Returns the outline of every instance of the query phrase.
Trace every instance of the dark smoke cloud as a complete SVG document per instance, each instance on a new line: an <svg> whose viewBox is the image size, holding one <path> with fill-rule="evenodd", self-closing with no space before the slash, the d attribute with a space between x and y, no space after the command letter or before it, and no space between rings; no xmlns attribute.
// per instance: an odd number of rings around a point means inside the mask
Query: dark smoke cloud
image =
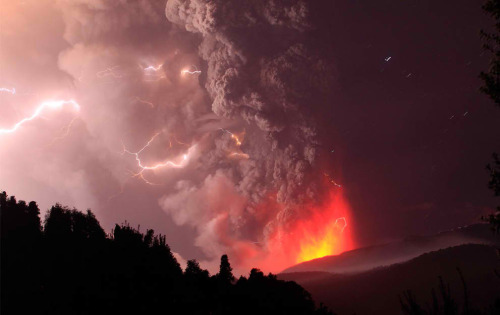
<svg viewBox="0 0 500 315"><path fill-rule="evenodd" d="M169 20L191 32L199 34L204 38L199 48L199 54L207 63L206 89L212 99L212 109L217 115L229 118L242 117L251 128L257 127L261 132L260 142L265 142L266 149L259 167L263 169L257 181L271 182L278 191L278 201L287 204L296 198L298 189L311 189L306 174L317 159L317 148L319 144L318 125L314 115L323 106L335 84L334 69L330 61L317 54L314 45L306 45L305 38L319 34L314 28L309 6L305 1L272 1L266 2L252 1L243 3L238 1L174 1L167 2L166 15ZM259 152L249 155L260 157Z"/></svg>
<svg viewBox="0 0 500 315"><path fill-rule="evenodd" d="M211 99L211 109L217 116L243 121L242 127L246 130L245 142L241 149L251 157L229 168L222 165L216 173L231 179L235 186L235 192L247 198L242 209L235 212L223 210L219 212L229 216L231 231L221 239L243 239L251 237L263 240L272 229L302 215L297 211L307 203L322 199L322 190L315 184L322 176L319 169L318 150L321 144L321 112L325 111L332 101L332 93L335 89L335 68L325 47L317 19L321 10L325 8L325 1L312 6L307 1L191 1L169 0L166 7L166 15L168 20L189 32L199 35L202 39L198 49L200 57L206 62L206 74L202 83ZM255 223L255 211L270 193L275 194L278 206L260 221ZM166 211L173 211L177 205L170 202L177 197L167 196L161 202ZM241 235L246 225L252 225L253 235ZM186 186L177 195L185 195L193 186ZM222 152L221 147L216 140L215 152ZM199 201L210 199L206 196ZM209 180L218 180L215 176Z"/></svg>
<svg viewBox="0 0 500 315"><path fill-rule="evenodd" d="M73 76L88 109L88 127L92 134L102 139L105 147L120 150L117 139L136 152L159 129L163 136L158 138L150 154L151 161L164 157L172 134L186 142L196 144L185 168L180 170L168 170L154 178L163 185L160 205L178 225L192 226L197 234L195 242L209 259L218 257L223 252L231 253L238 260L252 250L265 250L267 238L278 228L308 213L303 206L322 200L324 193L316 182L322 177L318 153L321 143L321 111L326 110L336 85L334 66L321 38L322 33L317 22L321 6L312 6L303 1L244 2L238 1L167 1L165 12L170 24L158 15L164 8L161 2L143 1L134 2L98 1L59 1L66 23L65 38L73 47L60 55L60 66ZM199 80L179 76L180 70L191 65L202 70ZM145 77L144 68L152 64L162 64L161 77ZM153 111L133 100L146 98L156 105ZM119 173L121 167L114 167L115 179L124 184L128 179ZM226 127L244 140L238 148ZM231 158L229 153L241 150L241 158ZM180 155L185 148L181 146L176 152ZM94 78L99 72L107 77Z"/></svg>

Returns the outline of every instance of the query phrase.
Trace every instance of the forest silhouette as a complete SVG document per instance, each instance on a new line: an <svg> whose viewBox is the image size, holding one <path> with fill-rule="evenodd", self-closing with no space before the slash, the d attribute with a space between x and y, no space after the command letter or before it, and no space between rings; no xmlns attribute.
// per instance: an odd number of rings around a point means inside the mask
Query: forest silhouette
<svg viewBox="0 0 500 315"><path fill-rule="evenodd" d="M155 234L152 229L143 233L127 224L118 225L107 235L90 209L85 213L56 204L48 212L42 224L38 205L33 201L28 204L2 192L0 196L1 266L1 314L144 314L160 312L166 314L333 314L321 305L317 308L309 293L293 281L282 281L272 274L266 275L258 269L252 269L248 277L235 278L227 255L222 255L219 273L212 275L202 269L196 260L189 260L184 272L171 251L164 236Z"/></svg>

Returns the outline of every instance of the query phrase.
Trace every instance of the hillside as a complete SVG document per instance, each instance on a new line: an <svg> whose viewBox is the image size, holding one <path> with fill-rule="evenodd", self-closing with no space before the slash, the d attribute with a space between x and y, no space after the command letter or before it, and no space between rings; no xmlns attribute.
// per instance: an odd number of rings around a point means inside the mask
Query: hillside
<svg viewBox="0 0 500 315"><path fill-rule="evenodd" d="M490 228L487 224L477 224L440 233L436 235L406 238L405 240L382 245L366 247L342 253L340 255L324 257L305 262L285 269L282 273L319 271L334 273L349 273L369 270L377 267L390 265L406 261L428 252L459 245L466 244L498 244L499 238L492 234Z"/></svg>
<svg viewBox="0 0 500 315"><path fill-rule="evenodd" d="M437 287L439 275L443 277L444 281L449 283L452 294L459 304L463 304L463 289L459 275L456 268L460 268L463 273L468 288L469 302L472 307L484 308L492 303L500 291L500 279L494 275L494 269L500 269L500 260L493 246L474 244L469 244L449 248L427 253L406 262L355 274L334 274L323 272L311 272L283 273L279 275L280 279L296 281L312 294L315 301L322 302L339 314L401 314L400 304L398 296L410 288L420 303L425 304L431 300L431 289Z"/></svg>

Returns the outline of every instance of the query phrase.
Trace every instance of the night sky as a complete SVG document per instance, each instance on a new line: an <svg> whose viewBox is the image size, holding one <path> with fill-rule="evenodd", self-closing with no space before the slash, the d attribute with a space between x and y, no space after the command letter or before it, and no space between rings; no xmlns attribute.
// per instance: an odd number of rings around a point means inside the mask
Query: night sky
<svg viewBox="0 0 500 315"><path fill-rule="evenodd" d="M261 2L182 0L157 1L67 0L3 1L0 13L0 167L0 189L20 199L37 201L43 212L56 202L83 210L91 208L107 231L124 221L165 234L172 250L185 259L197 258L210 269L224 252L229 254L237 268L258 265L275 272L297 262L316 237L332 246L331 255L356 247L391 241L414 235L430 234L473 223L496 207L484 168L500 145L500 112L480 90L479 72L487 70L490 55L483 50L479 32L492 26L490 18L481 11L481 1L454 0L453 4L433 1L321 1L277 0ZM15 126L45 104L39 116ZM327 241L325 232L336 234Z"/></svg>
<svg viewBox="0 0 500 315"><path fill-rule="evenodd" d="M457 1L452 5L427 1L383 1L373 5L361 0L339 6L339 12L334 17L340 21L335 37L340 46L338 50L338 65L341 76L341 106L332 108L332 128L341 149L343 173L349 200L354 209L364 209L357 219L360 237L366 244L377 238L437 232L441 230L474 222L479 216L493 209L492 192L486 189L488 177L484 167L499 144L498 118L500 114L487 97L478 92L481 83L477 73L486 70L490 56L483 52L478 29L487 29L490 21L481 10L479 1Z"/></svg>

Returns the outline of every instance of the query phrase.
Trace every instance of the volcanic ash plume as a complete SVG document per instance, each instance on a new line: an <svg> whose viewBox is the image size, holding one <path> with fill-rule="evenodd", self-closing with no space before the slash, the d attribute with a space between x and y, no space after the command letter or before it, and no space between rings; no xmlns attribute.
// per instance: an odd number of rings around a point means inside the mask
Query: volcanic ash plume
<svg viewBox="0 0 500 315"><path fill-rule="evenodd" d="M326 2L320 1L312 6L307 1L231 1L169 0L166 7L166 15L169 21L202 38L199 48L199 55L207 64L202 82L212 102L210 107L217 116L241 122L237 126L247 132L240 148L248 157L230 165L219 164L216 172L208 176L202 184L178 184L178 193L165 195L161 202L164 209L175 216L179 224L193 224L199 231L198 244L207 251L212 243L222 246L207 255L223 251L235 252L237 258L246 252L269 250L270 240L282 231L288 231L296 225L293 221L309 219L311 207L322 203L329 198L324 190L318 155L322 134L321 112L332 102L332 93L335 89L335 70L328 58L329 47L321 39L320 25ZM211 154L217 154L224 149L222 145L216 146ZM182 204L187 205L188 210L182 210ZM265 244L251 247L250 243ZM190 213L200 211L188 216L184 211ZM202 207L192 203L202 203Z"/></svg>
<svg viewBox="0 0 500 315"><path fill-rule="evenodd" d="M193 1L161 0L118 1L114 0L45 0L56 4L52 10L64 24L64 41L56 55L58 75L62 76L69 87L65 93L79 104L79 110L61 133L64 137L39 150L45 152L57 152L57 163L49 170L52 177L67 178L60 165L79 171L74 181L83 187L75 195L76 205L90 205L104 221L131 220L147 223L153 210L169 216L165 229L174 228L188 236L180 241L171 240L172 248L187 258L199 258L208 267L226 252L239 271L258 266L266 271L278 271L299 261L338 252L346 248L350 224L347 205L342 199L340 186L333 180L332 169L322 146L328 138L328 113L335 102L336 73L332 58L332 42L328 35L331 6L330 1L241 1L237 0ZM187 247L194 248L192 243L202 251L193 256ZM18 98L16 85L16 94L4 92L3 98ZM32 137L30 129L23 126L23 136ZM49 163L44 158L35 161L41 165ZM54 124L55 119L47 119L46 125ZM128 202L138 202L140 209Z"/></svg>

